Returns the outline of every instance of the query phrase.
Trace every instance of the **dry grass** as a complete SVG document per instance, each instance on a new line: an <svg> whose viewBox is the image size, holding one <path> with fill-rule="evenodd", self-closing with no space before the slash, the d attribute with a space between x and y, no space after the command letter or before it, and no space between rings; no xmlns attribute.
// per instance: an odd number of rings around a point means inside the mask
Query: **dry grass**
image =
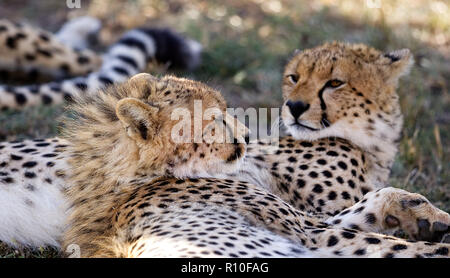
<svg viewBox="0 0 450 278"><path fill-rule="evenodd" d="M391 185L423 194L443 210L450 211L450 145L450 98L448 92L450 81L450 8L444 1L410 0L387 1L369 0L344 0L340 1L324 0L305 1L291 0L258 0L246 1L238 0L224 1L142 0L116 1L94 0L81 0L82 10L70 10L65 7L65 1L53 0L41 1L3 0L0 16L27 21L55 31L67 17L88 14L101 18L105 27L101 35L101 41L105 44L111 43L123 30L141 25L168 26L200 41L205 47L204 61L201 67L193 72L178 72L178 74L205 81L221 90L232 107L272 107L281 105L280 80L283 66L294 49L312 47L325 41L340 40L366 43L383 50L409 48L415 54L416 64L409 76L403 79L400 85L401 104L405 117L404 135L391 178ZM61 108L34 108L21 112L0 113L0 140L11 140L21 138L54 136L57 131L54 119L61 114ZM19 251L12 249L0 249L0 256L15 257L51 257L57 254L53 251ZM375 6L382 1L381 7Z"/></svg>

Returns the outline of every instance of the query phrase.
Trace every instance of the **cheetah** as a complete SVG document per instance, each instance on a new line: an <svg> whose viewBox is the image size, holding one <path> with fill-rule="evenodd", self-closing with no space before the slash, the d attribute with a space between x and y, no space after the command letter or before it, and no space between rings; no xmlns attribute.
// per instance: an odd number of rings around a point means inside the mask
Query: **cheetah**
<svg viewBox="0 0 450 278"><path fill-rule="evenodd" d="M206 256L245 257L260 256L269 257L362 256L405 257L418 256L448 256L448 244L412 242L379 234L359 231L355 229L335 227L314 216L295 208L277 196L249 182L230 179L215 179L214 175L229 175L240 169L239 162L245 157L246 145L243 133L233 133L233 143L174 143L170 134L174 124L168 117L175 107L193 109L194 99L201 99L207 108L215 107L225 112L226 104L219 93L201 83L169 76L158 79L149 75L138 75L125 84L98 93L95 98L77 100L73 108L78 117L66 119L64 137L70 142L68 162L73 173L67 179L73 186L68 189L67 196L71 210L69 218L70 224L63 237L63 250L74 245L78 246L82 257L148 257L185 256L189 257ZM234 125L243 125L225 114L222 119L204 120L204 133L212 124L217 131L219 123L232 130ZM430 213L447 215L430 206ZM380 190L378 194L387 195Z"/></svg>
<svg viewBox="0 0 450 278"><path fill-rule="evenodd" d="M2 72L2 78L9 76L13 76L17 78L17 73L27 76L31 81L42 80L58 79L85 75L100 68L102 61L101 57L91 50L75 48L71 45L66 42L77 45L81 44L69 41L66 37L74 37L74 33L78 33L77 37L80 41L84 41L89 34L94 32L99 27L98 23L91 28L92 21L90 25L82 24L83 22L73 20L65 24L57 34L52 34L46 31L27 24L12 22L6 19L0 19L0 55L2 58L0 61L0 69ZM77 30L88 29L83 33Z"/></svg>
<svg viewBox="0 0 450 278"><path fill-rule="evenodd" d="M365 231L393 234L401 227L412 240L442 240L449 243L449 219L447 214L434 208L423 196L392 188L386 188L390 169L397 151L397 144L401 134L402 116L395 89L399 78L407 73L413 61L409 50L400 50L385 54L361 44L349 44L334 42L298 53L288 62L284 72L282 117L284 125L292 136L282 138L276 148L266 142L260 141L253 145L249 145L242 169L235 177L264 187L298 209L325 219L328 224ZM433 215L434 221L425 217Z"/></svg>
<svg viewBox="0 0 450 278"><path fill-rule="evenodd" d="M317 211L314 215L314 217L308 220L304 220L304 222L300 221L299 223L304 223L305 227L307 227L308 228L304 230L311 230L315 231L315 232L311 234L303 235L302 237L298 236L294 236L293 240L299 240L300 237L301 246L305 245L309 247L313 251L318 250L322 250L320 254L324 255L325 253L323 252L329 252L330 250L331 249L327 247L333 246L341 246L341 244L343 244L342 246L346 246L345 243L351 239L356 239L349 245L354 245L356 242L357 246L358 238L365 235L359 231L358 232L355 226L350 227L350 229L346 228L343 228L347 230L341 231L340 226L339 229L329 229L326 227L331 227L339 225L341 223L335 222L333 219L332 223L318 222L317 223L318 219ZM449 222L446 218L446 214L443 213L436 209L432 207L432 205L427 203L424 201L422 205L422 206L421 210L424 210L423 207L430 208L425 212L427 213L423 213L424 218L420 225L420 236L424 239L430 238L430 234L431 234L431 238L432 240L434 236L438 238L433 240L438 240L439 236L438 234L444 230L447 229L445 222ZM303 151L307 152L309 151L304 149L311 147L305 142L296 141L292 138L287 137L289 138L282 139L280 146L282 153L288 154L290 150L291 152L289 153L299 153L296 151ZM446 249L448 253L448 247L439 245L439 246L430 247L429 252L421 253L422 252L418 252L413 256L418 255L423 256L443 255L445 255L449 254L445 252ZM346 252L342 252L334 250L332 253L332 255L338 256L342 255L343 256L351 256L355 255L360 256L368 256L372 255L365 252L368 251L364 248L359 248L361 249L355 250L354 249L354 253L352 253L348 250ZM269 213L265 214L267 217L258 217L259 221L264 224L262 225L264 226L268 224L266 223L271 223L275 220L276 224L280 224L280 221L278 221L276 215L279 214L276 210L273 210ZM370 243L376 245L374 248L382 248L376 250L389 250L389 248L386 249L385 243L384 243L382 239L375 237L375 239L374 240L372 236L367 236L369 237L362 238L362 242L367 245L367 241L373 242L377 242L377 243ZM364 224L366 223L365 218L362 220L359 219L361 215L365 216L368 214L364 213L360 214L350 213L343 214L348 216L348 220L351 221L353 225L357 225L354 223L360 223ZM415 243L411 245L407 242L409 244L405 244L402 240L399 244L395 244L401 246L399 247L395 247L395 249L400 249L404 250L408 249L407 254L407 255L403 254L405 253L400 252L400 254L395 254L396 256L412 256L411 249L409 246L417 246ZM405 192L405 196L404 194L402 201L404 202L397 202L397 204L399 203L403 204L404 203L408 204L409 203L413 204L417 202L418 197ZM251 206L246 208L244 208L254 202L248 202L254 197L248 197L251 198L247 200L246 204L239 204L239 206L244 206L243 213L247 218L248 216L248 211L246 212L245 213L246 209L252 211L252 214L253 212L258 210ZM227 254L225 254L222 249L222 251L218 250L219 253L213 253L212 256L222 256L220 255L227 256L247 256L245 252L247 251L241 251L245 253L245 254L240 253L238 254L233 253ZM253 169L255 165L257 169L260 162L261 164L261 157L259 157L255 156L255 161L257 161L253 166L249 164L249 167L253 167L253 168L246 168L248 169ZM235 180L227 180L223 186L230 186L238 182ZM283 255L276 253L275 252L276 256L284 256L282 255L291 256L296 256L300 254L298 253L295 255L291 254L293 253L286 254L280 251L277 251L282 253ZM276 226L271 228L271 229L275 229L278 227L282 227L286 226L286 223L290 223L293 220L289 219L290 222L283 223L280 225L274 225ZM378 194L377 199L380 195L385 196L389 195L390 194L383 193L388 191L386 191L382 190L378 192L377 191ZM244 161L244 166L245 164L245 158L247 157L251 157L252 146L250 145L249 144L248 150L250 154L250 155L245 156ZM398 218L394 218L390 217L388 222L386 223L395 223ZM290 157L284 157L280 156L282 157L277 157L282 161L289 161ZM283 235L288 234L289 234L289 231L281 229L279 233ZM332 141L331 143L331 147L339 146L337 147L342 149L341 144L337 144L341 142L335 143L334 146ZM387 252L382 255L387 256L394 256L395 251L394 253L390 252ZM330 246L327 246L328 244L325 246L317 245L319 242L319 244L325 242L330 242ZM253 183L258 185L258 181L254 182L254 177L250 176L252 175L246 175L253 179L249 184ZM283 208L284 209L279 211L284 215L286 211L290 212L290 210ZM263 206L267 204L269 204L263 200L259 204ZM397 240L394 238L390 237L386 237L383 239L390 240ZM264 254L260 254L257 256L265 256L274 255L272 254L267 255L267 253L262 253ZM201 180L194 180L190 183L197 183L203 181ZM324 143L321 145L322 146L326 143L330 143L326 141L328 140L324 140L324 142L319 142L318 144ZM220 183L223 181L218 180L214 180L212 182L216 183ZM399 196L398 191L397 191L392 194L391 195L398 196ZM327 236L322 236L322 238L317 238L318 233L319 234L325 235ZM297 150L293 150L296 149L292 145L294 144L298 144L298 146ZM257 195L264 194L259 191L262 189L260 188L261 187L257 188L259 193ZM430 221L433 223L433 227L430 232ZM355 212L357 209L359 213L360 212L363 211L358 207L356 207ZM406 220L408 216L411 219L415 219L416 218L411 218L409 214L407 216L403 216ZM241 189L240 193L237 193L237 197L241 194L246 190L242 191ZM405 213L409 213L409 209L405 211L405 209L403 209L404 214ZM130 206L128 207L124 207L124 209L128 209L131 205L134 208L133 204L129 204ZM348 175L350 176L351 171L352 170L348 169ZM297 196L296 195L293 190L291 193L293 196ZM426 220L426 219L430 216L434 219ZM296 231L295 229L293 230L302 234L302 230ZM172 255L166 253L166 255L173 256L177 256L172 253ZM260 142L259 141L258 145L264 145L264 143ZM236 199L234 198L229 198L228 202L232 202L231 199ZM237 175L229 175L233 178L237 177L235 176ZM128 213L133 214L132 210L129 210ZM215 189L216 193L220 192L220 190ZM290 208L291 210L295 211L295 208L291 207ZM308 216L304 216L307 214L302 214L302 218ZM182 183L182 182L178 180L174 183L179 182L177 183ZM273 198L271 194L268 198L268 199ZM122 255L125 256L133 256L127 253L127 255ZM306 254L306 256L312 256L312 254ZM367 200L362 200L363 203L367 202ZM279 196L276 196L278 201L282 201L277 197ZM342 242L342 240L338 240L342 237L344 237ZM371 202L373 200L368 198L370 203ZM339 235L339 232L342 232L342 236ZM407 202L409 197L410 201L411 199L411 202ZM359 236L353 236L353 234L357 234ZM191 256L194 254L189 254L186 256ZM266 194L268 194L267 192L263 191L265 195ZM378 245L378 241L379 242L381 242L381 245ZM420 246L418 250L419 250L423 249ZM169 181L169 186L172 186L170 182ZM326 237L328 240L323 241ZM348 143L342 142L344 144L350 144ZM308 176L310 178L314 178L309 175ZM312 228L316 227L319 229L314 229ZM351 235L347 234L347 232L351 233ZM322 247L326 247L324 251ZM381 253L377 255L381 257ZM428 221L428 226L427 228L427 224L426 221ZM283 139L285 144L283 146ZM280 192L274 191L278 194ZM274 205L274 207L279 207L276 205ZM146 253L146 255L151 255L148 253ZM363 225L360 226L364 229ZM231 194L229 192L225 194ZM149 195L154 195L155 193L151 194ZM150 253L154 255L156 254L154 253ZM167 185L165 182L162 182L166 184L163 185ZM19 147L17 150L21 149ZM358 149L356 148L352 147L354 148L352 149ZM245 169L246 167L241 167ZM230 197L232 196L224 195ZM355 202L359 200L354 200ZM201 254L202 256L206 254ZM277 154L279 156L280 154L281 153ZM276 171L272 171L273 173L272 174ZM380 199L377 201L380 202ZM388 200L383 200L386 201L390 201ZM411 210L414 212L414 209ZM211 183L211 181L207 182ZM243 186L241 185L241 187L245 187ZM203 201L201 200L201 202L205 202ZM288 200L289 202L292 200ZM261 215L255 214L259 216ZM379 219L383 219L385 218L381 218ZM361 230L361 228L357 229ZM163 231L164 233L167 231ZM161 256L164 254L160 254ZM163 202L167 202L167 199L166 201ZM307 251L310 252L311 250ZM113 255L116 256L117 254ZM325 184L327 184L326 181ZM138 211L140 211L139 208ZM359 156L354 156L357 157ZM296 169L298 172L297 168ZM415 198L410 198L413 197ZM319 204L321 203L320 201ZM160 205L159 203L158 206ZM339 220L341 219L336 219ZM220 247L223 248L225 247Z"/></svg>
<svg viewBox="0 0 450 278"><path fill-rule="evenodd" d="M97 89L125 81L131 76L144 71L151 60L171 66L192 69L199 64L202 47L199 43L193 40L186 38L168 29L160 29L143 27L130 30L121 36L119 40L108 49L104 55L99 55L88 49L81 49L73 48L81 43L72 37L80 38L88 35L92 28L98 28L98 24L90 25L94 21L82 18L77 21L67 23L56 36L46 31L24 24L14 23L4 19L0 21L0 65L3 75L23 72L27 75L35 76L40 73L44 76L49 76L53 81L47 83L17 86L9 85L0 85L0 109L4 110L11 109L19 110L31 106L60 104L71 99L75 94L88 94L95 93Z"/></svg>

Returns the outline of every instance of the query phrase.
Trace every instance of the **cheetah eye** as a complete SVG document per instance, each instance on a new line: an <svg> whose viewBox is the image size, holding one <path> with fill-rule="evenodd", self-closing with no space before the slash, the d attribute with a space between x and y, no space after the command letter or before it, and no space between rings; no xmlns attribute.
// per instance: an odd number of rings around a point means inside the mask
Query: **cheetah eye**
<svg viewBox="0 0 450 278"><path fill-rule="evenodd" d="M342 85L345 82L335 79L333 80L331 80L327 82L328 87L335 88L336 88Z"/></svg>
<svg viewBox="0 0 450 278"><path fill-rule="evenodd" d="M289 74L291 75L287 75L287 79L288 77L290 81L294 84L296 84L297 83L299 79L299 75L295 74Z"/></svg>

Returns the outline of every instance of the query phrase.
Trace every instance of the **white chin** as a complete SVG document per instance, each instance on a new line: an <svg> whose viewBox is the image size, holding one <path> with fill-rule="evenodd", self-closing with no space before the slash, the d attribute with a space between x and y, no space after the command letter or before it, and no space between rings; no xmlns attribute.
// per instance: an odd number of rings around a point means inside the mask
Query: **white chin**
<svg viewBox="0 0 450 278"><path fill-rule="evenodd" d="M310 136L313 131L310 130L301 126L295 125L290 125L292 126L288 126L287 129L288 133L296 139L299 140L307 140Z"/></svg>

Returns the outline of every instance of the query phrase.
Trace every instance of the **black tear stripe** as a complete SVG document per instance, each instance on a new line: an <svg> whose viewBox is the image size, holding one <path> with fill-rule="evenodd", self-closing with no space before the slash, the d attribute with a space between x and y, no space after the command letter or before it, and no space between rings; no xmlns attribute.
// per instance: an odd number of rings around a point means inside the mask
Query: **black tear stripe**
<svg viewBox="0 0 450 278"><path fill-rule="evenodd" d="M320 102L320 104L322 111L322 117L321 122L325 127L329 127L330 126L329 121L328 121L326 112L325 112L327 107L325 101L324 103L323 94L324 90L329 86L329 82L331 81L328 81L320 90L318 94Z"/></svg>
<svg viewBox="0 0 450 278"><path fill-rule="evenodd" d="M329 84L329 82L327 82L320 90L318 94L318 95L320 102L321 108L324 112L326 109L327 108L323 98L323 93L325 89Z"/></svg>

